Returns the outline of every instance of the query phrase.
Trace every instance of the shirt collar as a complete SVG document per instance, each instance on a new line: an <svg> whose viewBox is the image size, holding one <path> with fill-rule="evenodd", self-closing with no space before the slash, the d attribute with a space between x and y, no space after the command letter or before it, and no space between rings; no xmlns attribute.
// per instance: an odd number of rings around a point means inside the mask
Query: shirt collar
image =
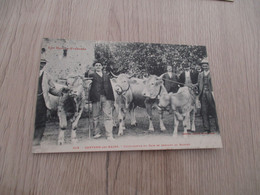
<svg viewBox="0 0 260 195"><path fill-rule="evenodd" d="M190 71L185 71L185 76L190 76Z"/></svg>
<svg viewBox="0 0 260 195"><path fill-rule="evenodd" d="M209 71L204 71L204 75L207 76L208 75L210 71L208 70Z"/></svg>
<svg viewBox="0 0 260 195"><path fill-rule="evenodd" d="M103 73L101 72L95 72L101 77L103 77Z"/></svg>

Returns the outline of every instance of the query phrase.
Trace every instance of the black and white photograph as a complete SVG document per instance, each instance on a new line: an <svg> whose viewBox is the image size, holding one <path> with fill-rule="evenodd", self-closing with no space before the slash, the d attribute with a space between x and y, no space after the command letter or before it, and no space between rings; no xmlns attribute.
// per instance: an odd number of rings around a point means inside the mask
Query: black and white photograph
<svg viewBox="0 0 260 195"><path fill-rule="evenodd" d="M82 152L105 151L152 150L219 148L222 147L215 100L211 77L210 67L206 47L204 46L145 43L112 42L98 41L77 41L61 39L52 39L44 38L39 52L41 53L37 96L35 111L35 129L33 137L33 153Z"/></svg>

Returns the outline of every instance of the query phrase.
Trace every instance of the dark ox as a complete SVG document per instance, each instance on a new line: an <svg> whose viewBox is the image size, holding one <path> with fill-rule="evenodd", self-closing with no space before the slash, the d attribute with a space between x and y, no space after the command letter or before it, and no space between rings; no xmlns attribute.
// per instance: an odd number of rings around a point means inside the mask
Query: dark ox
<svg viewBox="0 0 260 195"><path fill-rule="evenodd" d="M55 83L55 86L57 89L64 88L62 95L59 97L54 96L50 94L49 93L51 104L52 110L57 111L58 116L59 120L59 126L58 145L60 145L64 144L64 131L66 130L67 126L67 120L68 112L72 112L73 114L72 118L70 120L72 124L71 137L71 142L76 144L77 140L76 135L76 131L78 124L79 120L81 116L85 105L86 99L88 96L89 89L92 81L83 79L83 77L79 76L72 76L74 77L70 77L65 80L65 85L63 84ZM63 81L64 83L64 78Z"/></svg>
<svg viewBox="0 0 260 195"><path fill-rule="evenodd" d="M165 107L170 106L171 108L174 112L174 127L173 136L177 136L178 126L179 122L183 121L184 131L184 135L187 135L187 130L195 131L195 102L196 96L198 92L197 87L193 86L186 86L179 88L179 89L177 93L173 93L165 94L161 95L159 99L159 104L158 106L162 108Z"/></svg>
<svg viewBox="0 0 260 195"><path fill-rule="evenodd" d="M155 100L149 99L143 96L143 90L145 86L145 80L136 78L130 78L132 77L125 74L121 74L115 78L111 79L114 92L115 92L115 106L118 111L119 125L119 130L118 135L123 135L123 131L125 128L125 119L126 111L130 111L131 121L131 125L136 125L135 111L134 110L137 106L142 108L146 108L147 113L149 116L149 130L154 131L154 128L152 122L152 107L155 102Z"/></svg>

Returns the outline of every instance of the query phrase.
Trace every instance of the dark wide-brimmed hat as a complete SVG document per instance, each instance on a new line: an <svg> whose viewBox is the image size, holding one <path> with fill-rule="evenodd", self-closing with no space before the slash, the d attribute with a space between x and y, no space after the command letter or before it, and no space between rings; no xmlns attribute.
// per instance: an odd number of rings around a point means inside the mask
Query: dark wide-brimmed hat
<svg viewBox="0 0 260 195"><path fill-rule="evenodd" d="M100 61L98 60L95 60L92 65L94 68L95 64L99 63L103 66L105 65Z"/></svg>

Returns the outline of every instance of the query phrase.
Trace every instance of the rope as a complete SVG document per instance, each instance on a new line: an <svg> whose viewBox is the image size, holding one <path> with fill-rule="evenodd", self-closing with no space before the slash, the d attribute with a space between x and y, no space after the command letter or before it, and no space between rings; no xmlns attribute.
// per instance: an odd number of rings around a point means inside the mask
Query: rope
<svg viewBox="0 0 260 195"><path fill-rule="evenodd" d="M162 80L164 80L174 83L180 84L188 87L191 88L197 84L185 84L180 82L174 81L167 79L162 78Z"/></svg>

